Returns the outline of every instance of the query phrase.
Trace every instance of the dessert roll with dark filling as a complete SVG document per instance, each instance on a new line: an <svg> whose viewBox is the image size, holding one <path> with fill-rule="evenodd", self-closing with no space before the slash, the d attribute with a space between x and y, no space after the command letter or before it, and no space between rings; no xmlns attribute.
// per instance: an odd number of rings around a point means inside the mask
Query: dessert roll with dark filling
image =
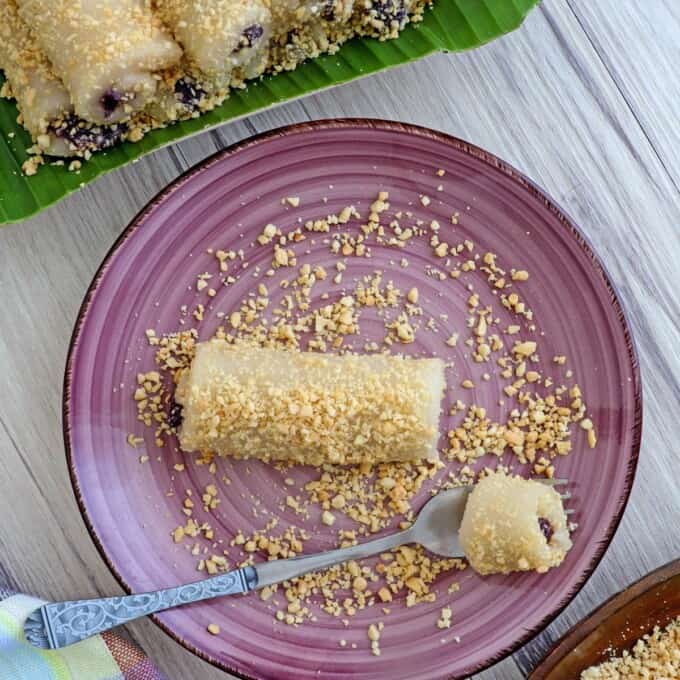
<svg viewBox="0 0 680 680"><path fill-rule="evenodd" d="M161 71L178 63L182 55L181 50L143 0L16 0L21 16L31 29L37 41L51 62L55 73L67 88L75 112L79 117L97 124L111 124L128 118L141 109L155 96Z"/></svg>

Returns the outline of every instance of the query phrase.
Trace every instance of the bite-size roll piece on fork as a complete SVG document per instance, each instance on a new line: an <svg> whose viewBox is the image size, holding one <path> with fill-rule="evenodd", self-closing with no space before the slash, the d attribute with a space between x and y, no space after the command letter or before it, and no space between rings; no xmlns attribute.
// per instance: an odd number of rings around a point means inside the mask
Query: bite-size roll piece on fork
<svg viewBox="0 0 680 680"><path fill-rule="evenodd" d="M487 475L477 483L468 498L459 532L460 544L472 568L482 575L533 570L544 573L562 563L572 546L569 521L561 499L570 497L570 493L560 494L547 484L496 471Z"/></svg>
<svg viewBox="0 0 680 680"><path fill-rule="evenodd" d="M157 73L178 63L182 55L181 49L166 32L144 0L17 0L21 16L30 27L69 93L76 114L83 119L100 124L107 124L126 119L153 99L158 84Z"/></svg>
<svg viewBox="0 0 680 680"><path fill-rule="evenodd" d="M287 460L307 465L377 463L389 461L414 461L437 458L440 403L445 386L444 363L439 359L412 359L381 355L360 356L320 354L236 345L217 339L198 344L192 364L179 381L174 400L183 407L183 421L179 435L181 448L240 458L252 457L267 460Z"/></svg>
<svg viewBox="0 0 680 680"><path fill-rule="evenodd" d="M120 126L106 128L86 124L75 117L69 94L60 79L56 76L48 59L37 43L35 37L28 26L19 15L16 0L0 0L0 68L4 71L9 87L9 93L16 100L24 125L43 154L58 156L69 156L110 147L119 139L123 131Z"/></svg>
<svg viewBox="0 0 680 680"><path fill-rule="evenodd" d="M182 46L194 75L206 77L209 83L221 87L235 80L239 82L260 75L266 66L268 45L271 32L271 14L266 5L259 0L154 0L154 8Z"/></svg>

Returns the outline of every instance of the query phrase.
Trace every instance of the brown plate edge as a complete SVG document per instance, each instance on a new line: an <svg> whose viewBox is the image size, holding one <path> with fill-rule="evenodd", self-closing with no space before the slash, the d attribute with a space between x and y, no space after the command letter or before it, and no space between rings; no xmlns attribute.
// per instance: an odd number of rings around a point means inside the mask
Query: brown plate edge
<svg viewBox="0 0 680 680"><path fill-rule="evenodd" d="M619 319L628 351L629 363L632 371L635 402L632 449L623 493L618 500L615 515L591 562L575 585L562 599L552 612L531 629L526 630L513 644L503 649L482 663L466 669L464 676L450 676L447 680L461 680L471 674L480 672L512 654L547 627L566 607L586 583L603 557L617 530L632 489L638 462L641 442L643 414L643 400L639 358L634 338L617 291L604 265L594 251L589 241L564 210L535 183L507 162L479 147L449 134L409 123L369 118L332 118L288 125L260 133L222 149L185 171L163 189L135 216L110 248L93 278L78 312L68 350L64 376L62 406L62 423L67 465L76 501L91 538L107 566L126 593L133 591L112 563L88 515L75 468L71 443L70 411L71 381L73 362L81 331L97 288L117 250L143 223L149 214L169 196L179 190L196 175L240 151L273 138L310 131L336 128L347 129L362 127L401 132L432 138L481 160L507 175L545 205L571 234L589 259L608 289L611 303ZM196 648L175 633L154 614L151 619L168 635L186 649L203 660L243 680L258 680L236 670Z"/></svg>

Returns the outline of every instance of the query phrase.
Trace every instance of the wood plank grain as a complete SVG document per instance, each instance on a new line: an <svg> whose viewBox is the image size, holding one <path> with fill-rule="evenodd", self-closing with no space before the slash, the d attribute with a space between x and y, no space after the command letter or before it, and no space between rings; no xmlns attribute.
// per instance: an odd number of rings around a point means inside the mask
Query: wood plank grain
<svg viewBox="0 0 680 680"><path fill-rule="evenodd" d="M483 679L521 679L553 640L595 606L633 580L680 553L680 535L665 519L680 514L680 500L672 470L677 461L678 419L668 417L669 409L680 401L677 378L680 373L677 282L680 240L676 224L680 203L674 163L666 151L672 144L648 131L673 114L672 101L631 96L611 65L604 60L591 30L597 22L587 3L546 0L521 31L467 55L442 55L249 118L160 151L102 179L33 220L0 231L0 367L12 398L0 400L0 498L4 500L0 537L1 567L20 588L54 598L119 592L88 537L73 500L64 462L60 421L60 403L63 366L72 325L83 295L103 255L131 217L162 187L190 165L232 142L278 125L321 117L358 115L400 119L441 129L479 144L507 159L545 187L577 220L600 253L624 299L640 347L646 398L646 420L640 469L631 502L610 550L584 590L553 625L515 656L477 676ZM172 680L217 679L227 677L184 651L147 621L129 629ZM610 1L612 26L619 28L631 3ZM672 72L658 71L658 87L673 91ZM624 54L632 43L623 41Z"/></svg>
<svg viewBox="0 0 680 680"><path fill-rule="evenodd" d="M626 103L641 126L676 187L680 187L680 79L677 74L680 61L680 4L674 0L602 0L595 2L584 0L569 0L570 6L606 68L625 98Z"/></svg>

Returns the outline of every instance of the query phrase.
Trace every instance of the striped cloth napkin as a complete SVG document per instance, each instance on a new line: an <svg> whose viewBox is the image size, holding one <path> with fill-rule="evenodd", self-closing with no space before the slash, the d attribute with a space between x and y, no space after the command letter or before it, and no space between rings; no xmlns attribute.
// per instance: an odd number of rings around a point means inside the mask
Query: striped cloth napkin
<svg viewBox="0 0 680 680"><path fill-rule="evenodd" d="M38 599L6 590L0 584L0 680L167 680L137 646L111 633L107 633L87 640L62 650L47 651L36 648L25 641L23 635L23 623L29 614L45 602Z"/></svg>

